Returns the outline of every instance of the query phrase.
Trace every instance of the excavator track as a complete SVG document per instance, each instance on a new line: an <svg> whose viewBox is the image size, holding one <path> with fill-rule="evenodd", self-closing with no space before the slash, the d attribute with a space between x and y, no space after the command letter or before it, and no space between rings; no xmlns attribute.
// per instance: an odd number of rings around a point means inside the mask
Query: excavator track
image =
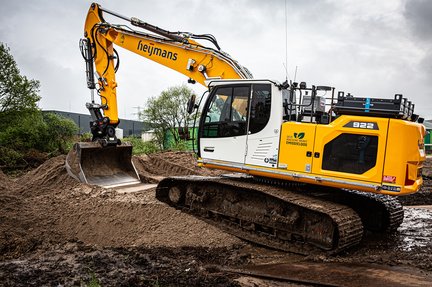
<svg viewBox="0 0 432 287"><path fill-rule="evenodd" d="M301 194L286 188L256 183L248 179L240 178L240 179L217 177L188 176L190 177L170 177L163 180L159 183L156 192L157 199L185 212L202 219L240 238L272 248L305 255L324 253L337 253L359 243L363 235L363 227L361 219L353 209L341 204Z"/></svg>
<svg viewBox="0 0 432 287"><path fill-rule="evenodd" d="M404 212L402 204L395 198L387 195L368 193L354 190L350 190L327 187L321 187L317 189L317 186L268 178L254 177L255 181L271 185L288 187L295 191L312 197L319 198L345 205L350 207L358 213L362 220L363 225L365 229L374 232L394 232L402 224L404 217Z"/></svg>
<svg viewBox="0 0 432 287"><path fill-rule="evenodd" d="M396 231L398 227L402 224L404 217L404 212L403 207L397 199L387 195L384 195L368 193L352 190L337 190L336 193L335 199L329 197L328 199L351 207L357 212L362 219L363 224L366 229L373 232L391 232Z"/></svg>

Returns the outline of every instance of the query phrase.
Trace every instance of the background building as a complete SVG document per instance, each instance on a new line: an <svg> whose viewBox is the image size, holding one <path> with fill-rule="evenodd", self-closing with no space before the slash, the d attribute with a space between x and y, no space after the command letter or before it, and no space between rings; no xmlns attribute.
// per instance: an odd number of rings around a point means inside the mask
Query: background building
<svg viewBox="0 0 432 287"><path fill-rule="evenodd" d="M54 113L73 120L79 128L79 134L81 135L85 133L90 133L90 126L91 116L88 114L83 114L70 112L66 112L53 110L46 110L42 112L47 112ZM149 124L144 123L140 121L121 119L118 128L123 129L123 136L126 137L133 136L137 137L141 137L142 133L150 129Z"/></svg>

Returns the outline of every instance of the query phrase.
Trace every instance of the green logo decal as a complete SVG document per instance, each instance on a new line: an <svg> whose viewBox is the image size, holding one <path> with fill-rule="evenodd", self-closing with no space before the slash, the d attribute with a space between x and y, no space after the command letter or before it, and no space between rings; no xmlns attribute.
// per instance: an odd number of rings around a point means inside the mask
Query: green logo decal
<svg viewBox="0 0 432 287"><path fill-rule="evenodd" d="M305 135L305 133L303 132L299 133L294 133L294 138L301 139L303 139Z"/></svg>
<svg viewBox="0 0 432 287"><path fill-rule="evenodd" d="M307 139L304 139L305 135L305 132L298 132L300 133L295 132L291 135L287 135L286 144L291 145L299 146L303 147L307 147L308 143Z"/></svg>

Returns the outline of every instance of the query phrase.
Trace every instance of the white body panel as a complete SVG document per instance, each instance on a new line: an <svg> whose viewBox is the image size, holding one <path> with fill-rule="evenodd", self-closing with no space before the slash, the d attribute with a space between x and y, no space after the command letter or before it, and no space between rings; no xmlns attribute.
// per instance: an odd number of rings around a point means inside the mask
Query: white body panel
<svg viewBox="0 0 432 287"><path fill-rule="evenodd" d="M278 153L280 138L280 130L282 122L283 113L282 106L282 95L278 88L272 85L271 110L270 118L263 130L254 134L249 134L247 140L247 147L246 164L268 167L277 167L278 157Z"/></svg>
<svg viewBox="0 0 432 287"><path fill-rule="evenodd" d="M282 96L280 90L273 84L271 84L271 111L269 120L266 126L260 131L256 133L239 136L214 138L200 138L200 155L202 159L216 160L233 163L233 166L240 167L246 164L267 167L277 168L280 131L283 116L282 101ZM240 83L263 84L269 84L272 82L266 81L243 81Z"/></svg>

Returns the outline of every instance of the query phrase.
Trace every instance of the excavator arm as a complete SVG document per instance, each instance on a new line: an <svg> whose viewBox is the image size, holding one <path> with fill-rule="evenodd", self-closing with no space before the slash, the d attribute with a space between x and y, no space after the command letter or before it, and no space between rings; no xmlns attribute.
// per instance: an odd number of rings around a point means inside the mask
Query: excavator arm
<svg viewBox="0 0 432 287"><path fill-rule="evenodd" d="M208 79L248 79L253 77L250 72L235 61L227 54L221 51L215 38L210 34L199 35L183 32L171 32L144 22L136 18L129 18L103 8L97 4L93 3L88 12L85 24L84 38L81 42L81 51L86 61L88 86L93 92L98 86L97 92L101 99L99 103L95 103L92 91L92 102L86 105L92 115L93 121L91 125L94 140L100 140L105 145L113 145L118 143L115 137L115 128L119 122L118 115L115 73L118 69L119 59L114 46L118 46L179 72L188 77L191 83L197 82L205 86ZM104 14L108 14L129 22L132 26L140 28L139 31L126 26L108 23L104 18ZM193 38L207 40L214 44L214 48L201 45ZM94 80L94 66L96 70L97 86Z"/></svg>
<svg viewBox="0 0 432 287"><path fill-rule="evenodd" d="M132 146L117 139L115 129L119 124L116 89L117 84L115 75L119 66L119 56L114 47L118 46L179 72L189 78L189 82L197 82L207 87L206 80L221 79L249 79L253 77L248 70L240 65L227 54L221 51L216 39L210 34L197 35L185 32L171 32L144 22L136 18L129 18L103 8L94 2L88 12L85 23L84 36L80 43L81 52L86 62L87 85L91 92L91 102L86 104L92 117L90 126L93 137L93 143L83 142L76 143L66 158L66 169L71 176L82 182L107 187L117 187L123 185L130 185L139 183L139 177L131 160L132 154ZM124 25L108 23L103 17L107 14L128 22L134 29ZM215 47L207 47L194 40L207 40ZM99 102L95 102L95 91L100 98Z"/></svg>

